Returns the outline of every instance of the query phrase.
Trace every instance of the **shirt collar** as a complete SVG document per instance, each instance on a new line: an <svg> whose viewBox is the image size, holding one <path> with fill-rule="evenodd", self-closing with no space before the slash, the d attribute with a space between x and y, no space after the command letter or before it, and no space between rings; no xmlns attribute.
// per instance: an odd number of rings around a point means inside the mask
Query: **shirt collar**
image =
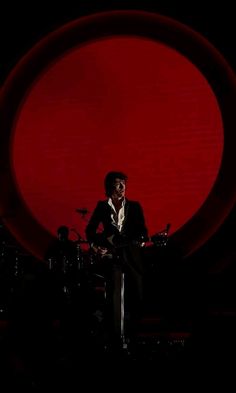
<svg viewBox="0 0 236 393"><path fill-rule="evenodd" d="M113 207L114 207L112 200L112 198L108 198L108 201L107 201L110 206ZM124 198L122 202L121 208L125 206L126 200L126 198Z"/></svg>

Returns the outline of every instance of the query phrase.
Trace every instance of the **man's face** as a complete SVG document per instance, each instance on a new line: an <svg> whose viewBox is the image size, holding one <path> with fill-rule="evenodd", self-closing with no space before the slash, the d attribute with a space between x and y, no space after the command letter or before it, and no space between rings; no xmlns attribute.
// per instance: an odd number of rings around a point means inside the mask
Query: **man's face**
<svg viewBox="0 0 236 393"><path fill-rule="evenodd" d="M116 198L120 199L124 197L125 196L126 184L125 180L124 180L117 178L116 177L114 184L114 190L113 188L112 198Z"/></svg>

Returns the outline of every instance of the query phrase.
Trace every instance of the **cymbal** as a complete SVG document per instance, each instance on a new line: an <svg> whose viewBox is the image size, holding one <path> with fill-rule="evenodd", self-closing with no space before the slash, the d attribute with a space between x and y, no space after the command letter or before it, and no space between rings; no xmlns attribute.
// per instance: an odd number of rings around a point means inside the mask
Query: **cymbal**
<svg viewBox="0 0 236 393"><path fill-rule="evenodd" d="M84 215L88 214L89 212L90 211L86 208L78 208L74 210L76 211L76 212L81 214Z"/></svg>
<svg viewBox="0 0 236 393"><path fill-rule="evenodd" d="M86 240L80 239L81 240L76 240L75 243L86 244L90 243Z"/></svg>

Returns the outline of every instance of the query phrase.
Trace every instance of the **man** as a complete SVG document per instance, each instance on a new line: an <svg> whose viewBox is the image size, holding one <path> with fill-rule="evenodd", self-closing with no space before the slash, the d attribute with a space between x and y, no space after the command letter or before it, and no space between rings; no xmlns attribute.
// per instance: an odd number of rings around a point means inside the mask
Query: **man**
<svg viewBox="0 0 236 393"><path fill-rule="evenodd" d="M105 266L105 273L107 293L107 297L110 306L109 308L111 319L111 329L114 340L118 340L120 335L120 321L121 317L120 302L121 291L120 290L122 277L125 277L125 311L129 310L130 320L130 332L135 325L140 314L143 299L142 276L143 271L140 247L144 245L147 237L147 230L142 209L138 202L129 200L125 197L127 177L123 172L110 172L106 175L104 183L107 200L103 201L99 201L91 217L86 229L86 235L92 249L102 262L106 261ZM100 223L103 227L103 231L99 232Z"/></svg>
<svg viewBox="0 0 236 393"><path fill-rule="evenodd" d="M55 312L60 314L63 306L72 301L72 295L76 290L78 278L77 263L77 250L76 243L69 239L69 228L63 224L57 230L57 238L52 241L47 250L45 256L45 260L48 264L50 273L49 275L51 283L51 290L53 305Z"/></svg>
<svg viewBox="0 0 236 393"><path fill-rule="evenodd" d="M51 261L50 268L51 270L61 274L66 274L70 272L76 265L76 261L77 251L75 242L71 241L69 238L69 227L62 225L57 230L57 238L50 245L45 255L45 259Z"/></svg>

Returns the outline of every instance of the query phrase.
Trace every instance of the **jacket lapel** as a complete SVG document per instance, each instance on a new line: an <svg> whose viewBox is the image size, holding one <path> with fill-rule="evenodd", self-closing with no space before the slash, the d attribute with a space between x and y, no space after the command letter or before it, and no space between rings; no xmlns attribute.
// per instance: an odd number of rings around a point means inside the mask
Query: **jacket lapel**
<svg viewBox="0 0 236 393"><path fill-rule="evenodd" d="M125 205L125 210L124 208L125 212L125 219L124 217L122 232L124 228L127 220L128 215L129 207L130 204L128 200L126 198Z"/></svg>

